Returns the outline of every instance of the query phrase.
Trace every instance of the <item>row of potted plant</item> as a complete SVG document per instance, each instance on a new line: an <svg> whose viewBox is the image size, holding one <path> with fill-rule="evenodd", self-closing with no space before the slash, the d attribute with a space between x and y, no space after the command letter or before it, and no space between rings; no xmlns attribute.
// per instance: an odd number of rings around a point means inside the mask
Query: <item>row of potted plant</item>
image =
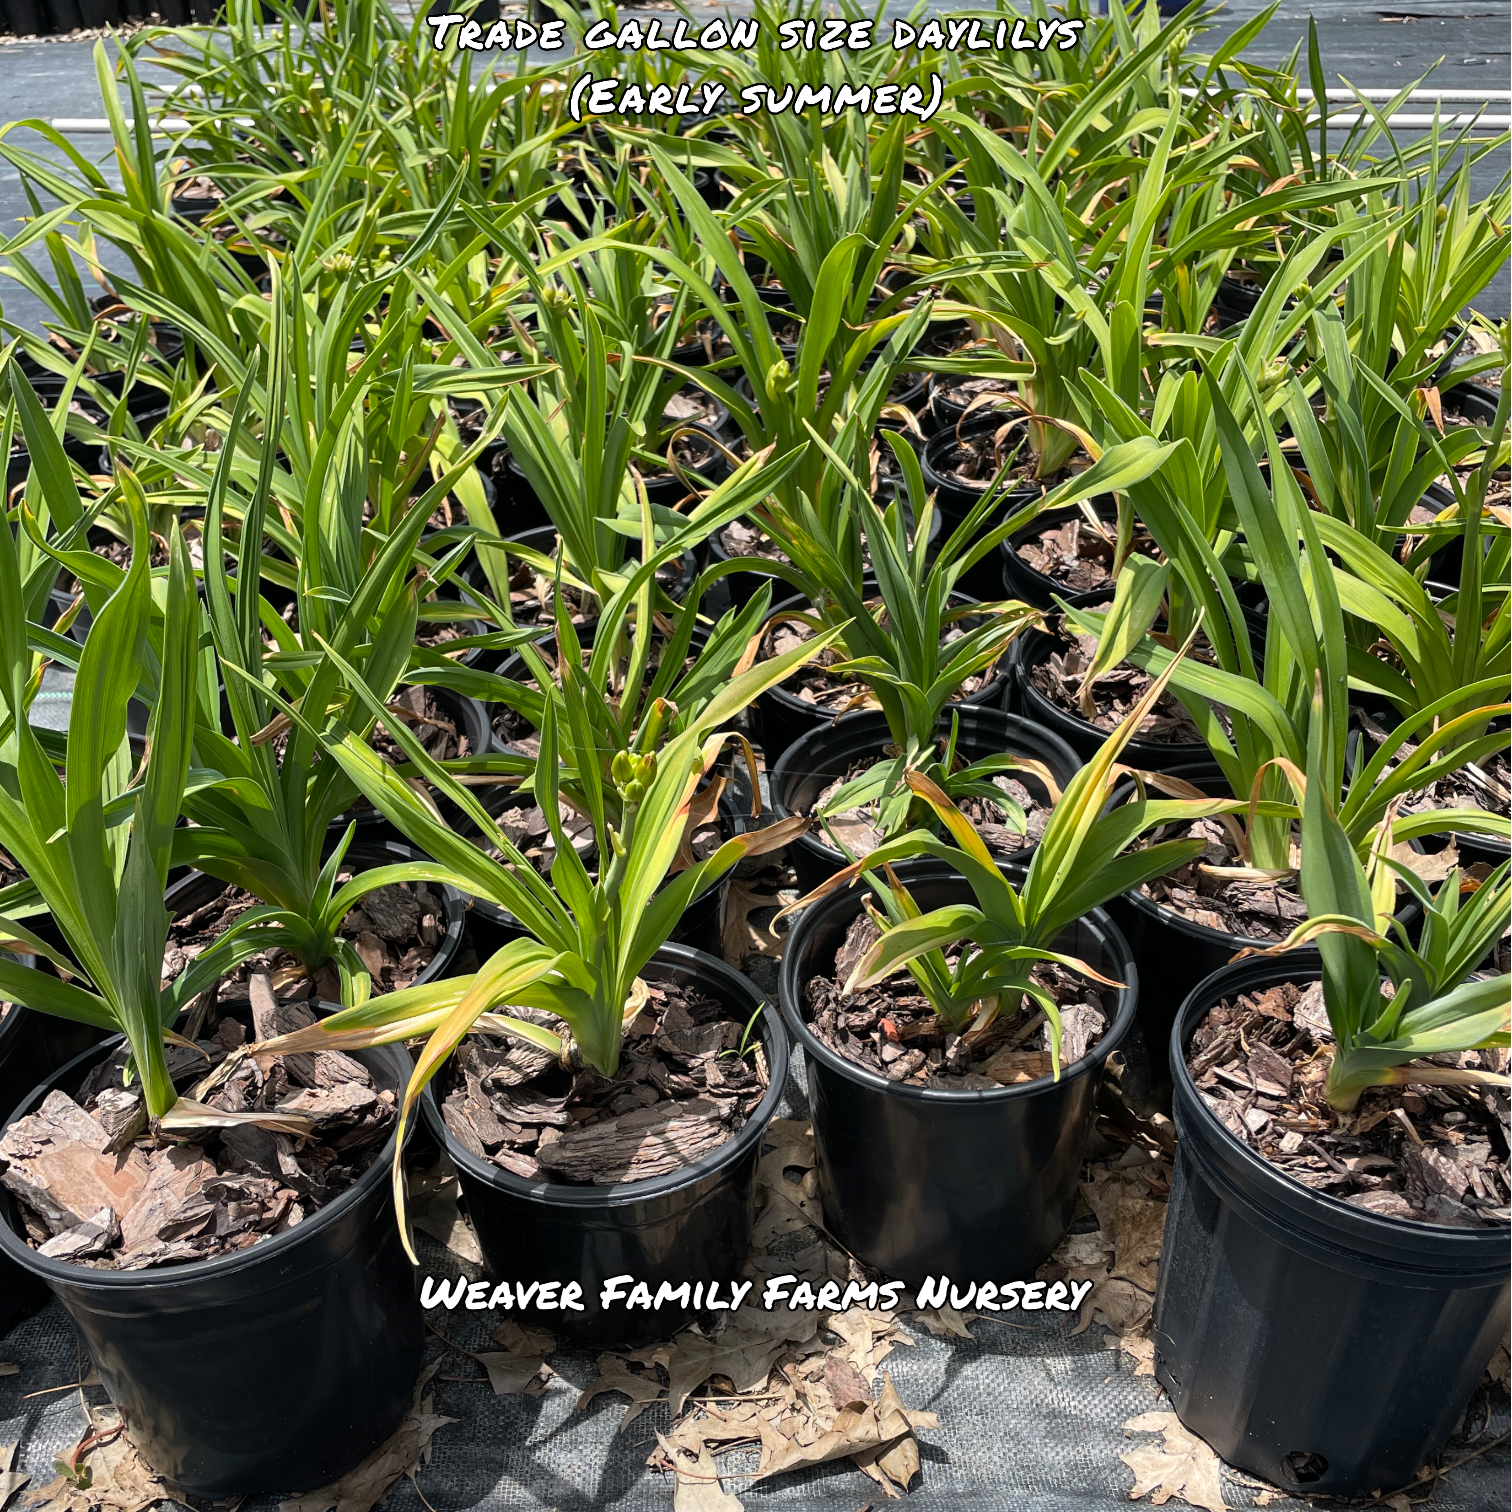
<svg viewBox="0 0 1512 1512"><path fill-rule="evenodd" d="M416 1137L448 1153L493 1280L553 1279L550 1326L582 1342L642 1342L692 1314L601 1307L600 1279L729 1280L744 1262L762 1137L802 1045L827 1226L862 1264L893 1278L1022 1279L1065 1234L1103 1071L1116 1052L1144 1112L1174 1108L1178 1157L1155 1325L1157 1374L1185 1420L1233 1462L1286 1486L1344 1493L1404 1482L1441 1446L1506 1324L1507 436L1507 331L1460 315L1501 262L1506 191L1472 206L1467 165L1495 144L1476 134L1403 149L1374 108L1340 140L1235 41L1199 54L1202 10L1130 20L1116 4L1078 55L953 60L952 106L918 134L849 114L822 127L784 116L573 126L547 69L478 78L374 3L269 25L235 2L225 32L140 34L100 68L122 187L75 153L66 169L1 139L40 211L6 247L12 272L52 304L49 338L7 327L9 502L0 548L3 1087L3 1259L63 1297L147 1459L181 1486L211 1494L326 1484L384 1439L407 1408L421 1353L403 1170ZM800 884L774 1010L750 980L707 952L734 867L780 850ZM164 143L137 68L150 47L189 82L161 102L190 124ZM31 723L45 667L74 673L67 734ZM132 259L93 303L80 281L102 239ZM1359 1306L1370 1312L1343 1349L1319 1320ZM713 79L745 68L725 56L674 60ZM271 1384L224 1372L229 1337ZM776 52L761 65L799 79L815 60Z"/></svg>

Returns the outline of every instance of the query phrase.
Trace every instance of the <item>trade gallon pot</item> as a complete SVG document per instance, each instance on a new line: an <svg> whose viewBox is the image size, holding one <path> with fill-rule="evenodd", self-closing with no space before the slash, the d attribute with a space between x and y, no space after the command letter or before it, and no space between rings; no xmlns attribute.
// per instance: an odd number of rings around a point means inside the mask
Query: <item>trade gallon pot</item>
<svg viewBox="0 0 1512 1512"><path fill-rule="evenodd" d="M6 1119L38 1084L101 1039L100 1030L32 1010L15 1001L10 1003L0 1020L0 1119ZM0 1335L37 1310L48 1298L47 1288L41 1280L0 1253ZM36 968L39 958L21 955L19 965Z"/></svg>
<svg viewBox="0 0 1512 1512"><path fill-rule="evenodd" d="M1030 679L1033 670L1062 644L1056 637L1034 628L1024 631L1009 648L1009 675L1012 685L1012 709L1022 717L1056 733L1086 762L1093 758L1111 733L1058 706L1034 687ZM1203 742L1165 743L1135 738L1126 743L1121 760L1125 765L1144 771L1169 772L1175 768L1210 759L1208 746Z"/></svg>
<svg viewBox="0 0 1512 1512"><path fill-rule="evenodd" d="M945 424L928 440L920 455L920 464L927 492L935 494L936 507L949 529L954 529L980 500L991 482L990 476L979 481L965 480L946 470L949 459L961 442L994 433L1012 421L1002 413L985 413L968 418L958 431L955 423ZM1035 499L1042 491L1038 484L1022 486L1004 495L998 512L986 522L989 528Z"/></svg>
<svg viewBox="0 0 1512 1512"><path fill-rule="evenodd" d="M393 1135L353 1186L297 1226L238 1253L185 1265L136 1271L97 1270L39 1256L25 1241L14 1199L0 1191L0 1253L46 1283L67 1308L139 1451L156 1472L201 1497L300 1491L331 1483L387 1439L410 1408L422 1354L423 1329L410 1265L401 1244L392 1203L390 1169L395 1147ZM114 1036L69 1063L32 1092L7 1123L34 1109L54 1086L71 1092L120 1041ZM399 1095L409 1076L410 1058L400 1047L354 1052L382 1087Z"/></svg>
<svg viewBox="0 0 1512 1512"><path fill-rule="evenodd" d="M837 714L835 710L820 707L797 696L781 684L763 691L752 705L768 770L773 770L783 753L797 741L812 731L831 728L857 717L856 713ZM1007 654L998 664L1001 672L972 694L950 704L947 708L1002 708L1006 703L1010 686ZM811 608L806 599L796 596L775 606L773 615ZM951 597L956 605L975 602L959 592ZM868 594L873 591L869 580L865 585Z"/></svg>
<svg viewBox="0 0 1512 1512"><path fill-rule="evenodd" d="M821 790L859 763L881 761L890 738L884 715L867 711L810 731L787 749L770 772L771 805L778 819L811 812ZM968 763L993 755L1006 754L1036 760L1048 767L1062 790L1082 764L1068 745L1052 732L991 707L967 706L960 708L957 753ZM801 894L813 889L847 865L847 859L816 824L787 848ZM1013 774L1040 802L1050 797L1041 780L1026 772ZM954 714L947 711L936 727L937 738L949 740ZM1033 848L1032 843L1012 859L1026 861Z"/></svg>
<svg viewBox="0 0 1512 1512"><path fill-rule="evenodd" d="M1109 1026L1097 1045L1059 1077L993 1089L959 1092L898 1084L847 1061L819 1040L807 1025L806 983L815 975L832 975L835 953L862 907L862 889L845 889L802 911L792 929L779 970L780 1003L789 1031L804 1051L825 1224L839 1241L862 1261L912 1286L942 1272L963 1285L970 1281L1004 1282L1028 1276L1054 1250L1072 1221L1097 1088L1109 1055L1119 1048L1134 1021L1139 989L1134 965L1119 930L1101 910L1092 910L1061 935L1056 946L1124 985L1117 992ZM924 911L974 899L970 886L943 862L906 862L894 869Z"/></svg>
<svg viewBox="0 0 1512 1512"><path fill-rule="evenodd" d="M467 905L464 895L449 885L431 881L425 885L441 898L443 935L431 960L415 979L415 986L448 977L461 945ZM361 825L347 853L346 864L354 874L382 867L426 861L422 852L402 841L363 841ZM191 913L215 898L228 884L199 871L190 871L167 888L165 900L169 912L175 916Z"/></svg>
<svg viewBox="0 0 1512 1512"><path fill-rule="evenodd" d="M1139 1032L1131 1046L1132 1068L1143 1096L1147 1082L1150 1109L1168 1110L1171 1092L1167 1056L1162 1053L1181 1005L1198 984L1224 966L1241 950L1272 948L1278 940L1254 938L1210 927L1187 918L1136 888L1114 897L1105 906L1128 942L1140 974ZM1232 790L1216 763L1206 761L1166 769L1166 774L1187 781L1210 797L1228 797ZM1419 909L1410 898L1398 912L1404 923L1411 923ZM1120 802L1129 790L1126 784L1114 799Z"/></svg>
<svg viewBox="0 0 1512 1512"><path fill-rule="evenodd" d="M764 1134L780 1103L788 1065L788 1041L779 1015L750 981L719 960L684 946L666 945L641 973L648 982L690 983L722 1001L742 1024L765 1005L757 1026L766 1055L767 1091L742 1129L713 1152L679 1170L645 1180L592 1187L523 1178L469 1152L445 1126L432 1082L421 1102L425 1125L457 1166L462 1194L490 1276L496 1282L578 1282L585 1311L529 1310L510 1315L542 1325L579 1347L631 1346L670 1336L696 1315L675 1306L649 1311L599 1306L601 1284L616 1275L646 1282L654 1296L660 1283L719 1281L725 1299L746 1260L754 1216L755 1176Z"/></svg>
<svg viewBox="0 0 1512 1512"><path fill-rule="evenodd" d="M1305 985L1321 977L1320 957L1310 949L1291 952L1282 960L1249 959L1226 967L1196 986L1182 1007L1169 1044L1178 1145L1162 1250L1153 1329L1156 1375L1182 1422L1231 1464L1301 1495L1354 1497L1385 1492L1411 1482L1446 1442L1509 1324L1506 1228L1468 1229L1387 1218L1299 1185L1236 1140L1207 1108L1185 1065L1185 1048L1210 1008L1222 1000L1288 981Z"/></svg>
<svg viewBox="0 0 1512 1512"><path fill-rule="evenodd" d="M1081 507L1074 505L1047 511L1026 527L1000 543L1002 595L1010 599L1017 599L1047 610L1056 609L1056 600L1075 606L1100 603L1109 597L1108 585L1090 590L1073 590L1057 579L1029 565L1020 553L1020 548L1043 531L1063 525L1074 519L1086 520ZM1091 501L1098 515L1112 530L1116 523L1116 505L1109 495Z"/></svg>

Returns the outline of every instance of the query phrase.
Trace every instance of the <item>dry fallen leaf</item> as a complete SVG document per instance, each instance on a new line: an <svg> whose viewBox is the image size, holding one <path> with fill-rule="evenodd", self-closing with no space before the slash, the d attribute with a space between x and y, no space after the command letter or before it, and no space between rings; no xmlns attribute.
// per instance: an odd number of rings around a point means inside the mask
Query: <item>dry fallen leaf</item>
<svg viewBox="0 0 1512 1512"><path fill-rule="evenodd" d="M749 956L758 955L776 959L781 958L786 940L750 922L749 914L760 909L780 906L781 900L776 894L756 891L738 877L731 880L722 908L721 948L724 959L739 968Z"/></svg>
<svg viewBox="0 0 1512 1512"><path fill-rule="evenodd" d="M1147 1334L1135 1331L1117 1337L1117 1347L1136 1362L1134 1373L1134 1377L1154 1377L1154 1342Z"/></svg>
<svg viewBox="0 0 1512 1512"><path fill-rule="evenodd" d="M953 1308L943 1305L936 1309L917 1310L913 1315L936 1337L953 1337L973 1339L960 1312Z"/></svg>
<svg viewBox="0 0 1512 1512"><path fill-rule="evenodd" d="M763 1387L777 1358L792 1349L805 1354L825 1347L816 1338L821 1323L815 1313L768 1311L749 1303L727 1318L725 1325L713 1338L689 1328L670 1341L631 1353L630 1360L663 1366L668 1372L670 1406L674 1418L680 1414L688 1396L716 1375L728 1379L737 1395Z"/></svg>
<svg viewBox="0 0 1512 1512"><path fill-rule="evenodd" d="M27 1474L15 1471L13 1467L18 1445L14 1443L9 1445L0 1445L0 1512L4 1512L5 1507L13 1496L28 1484L30 1478Z"/></svg>
<svg viewBox="0 0 1512 1512"><path fill-rule="evenodd" d="M547 1329L536 1327L526 1327L511 1318L507 1318L493 1330L491 1337L505 1349L515 1356L525 1356L546 1359L556 1352L557 1342L555 1335Z"/></svg>
<svg viewBox="0 0 1512 1512"><path fill-rule="evenodd" d="M891 1430L899 1419L909 1424L910 1431L897 1439L883 1451L867 1451L852 1457L857 1466L877 1482L887 1496L895 1498L907 1491L911 1480L921 1467L921 1456L911 1428L925 1425L917 1419L923 1415L909 1415L889 1375L884 1374L884 1389L876 1410L885 1432ZM938 1426L936 1419L929 1426Z"/></svg>
<svg viewBox="0 0 1512 1512"><path fill-rule="evenodd" d="M1115 1260L1109 1271L1109 1277L1127 1279L1152 1294L1156 1289L1159 1257L1166 1211L1165 1204L1142 1198L1121 1200L1114 1209L1112 1217Z"/></svg>
<svg viewBox="0 0 1512 1512"><path fill-rule="evenodd" d="M1075 1336L1097 1322L1110 1330L1131 1355L1142 1362L1146 1327L1152 1314L1168 1187L1169 1165L1161 1159L1141 1159L1138 1149L1120 1156L1119 1163L1093 1162L1081 1187L1082 1197L1100 1224L1095 1233L1068 1235L1041 1272L1094 1283L1072 1332ZM1135 1374L1151 1374L1141 1363ZM1120 1163L1133 1158L1137 1164Z"/></svg>
<svg viewBox="0 0 1512 1512"><path fill-rule="evenodd" d="M475 1234L462 1215L458 1207L459 1184L453 1164L444 1155L436 1168L412 1177L410 1181L408 1207L414 1226L437 1240L461 1259L471 1264L481 1265L483 1256Z"/></svg>
<svg viewBox="0 0 1512 1512"><path fill-rule="evenodd" d="M1388 858L1405 866L1415 873L1421 880L1433 885L1443 880L1451 870L1458 866L1460 860L1457 846L1451 842L1439 851L1431 853L1415 850L1410 842L1403 841L1393 845L1387 851Z"/></svg>
<svg viewBox="0 0 1512 1512"><path fill-rule="evenodd" d="M626 1361L615 1355L606 1353L599 1356L598 1363L599 1374L579 1396L575 1410L580 1412L597 1396L605 1392L618 1392L630 1398L630 1403L620 1424L621 1432L648 1406L662 1398L662 1389L656 1374L633 1373Z"/></svg>
<svg viewBox="0 0 1512 1512"><path fill-rule="evenodd" d="M434 1398L421 1394L434 1371L434 1365L423 1373L416 1390L416 1403L394 1434L355 1468L329 1486L280 1502L279 1512L345 1512L369 1512L403 1476L410 1475L429 1456L432 1436L440 1427L459 1421L433 1412Z"/></svg>
<svg viewBox="0 0 1512 1512"><path fill-rule="evenodd" d="M796 1469L850 1456L863 1455L870 1451L877 1456L911 1434L911 1426L907 1418L893 1411L882 1417L876 1403L860 1407L852 1406L841 1411L831 1427L813 1442L804 1443L782 1431L782 1427L757 1418L762 1445L761 1460L754 1478L760 1480Z"/></svg>
<svg viewBox="0 0 1512 1512"><path fill-rule="evenodd" d="M723 1490L713 1458L706 1444L700 1442L695 1453L672 1443L658 1433L657 1438L669 1455L675 1475L672 1512L743 1512L743 1503L735 1496Z"/></svg>
<svg viewBox="0 0 1512 1512"><path fill-rule="evenodd" d="M827 1316L823 1325L842 1339L844 1357L868 1384L866 1399L870 1398L870 1383L882 1362L902 1336L889 1313L857 1307Z"/></svg>
<svg viewBox="0 0 1512 1512"><path fill-rule="evenodd" d="M77 1479L60 1475L45 1486L27 1493L26 1502L51 1512L143 1512L161 1501L173 1499L171 1488L147 1466L127 1437L116 1409L110 1406L88 1410L90 1428L78 1449L73 1450L73 1463L87 1470L88 1489L81 1489Z"/></svg>
<svg viewBox="0 0 1512 1512"><path fill-rule="evenodd" d="M763 1250L777 1237L806 1227L823 1228L823 1223L811 1126L804 1120L775 1119L763 1136L763 1152L757 1170L758 1214L752 1239L753 1249Z"/></svg>
<svg viewBox="0 0 1512 1512"><path fill-rule="evenodd" d="M544 1393L553 1372L543 1359L516 1356L506 1352L485 1352L472 1356L486 1369L492 1389L496 1395L511 1395L522 1394L537 1397Z"/></svg>
<svg viewBox="0 0 1512 1512"><path fill-rule="evenodd" d="M1228 1512L1222 1494L1219 1457L1207 1444L1184 1428L1173 1411L1154 1411L1141 1414L1125 1422L1125 1432L1160 1432L1163 1442L1147 1444L1119 1455L1135 1474L1135 1483L1128 1496L1133 1501L1148 1495L1153 1503L1161 1506L1174 1497L1187 1504L1214 1512Z"/></svg>

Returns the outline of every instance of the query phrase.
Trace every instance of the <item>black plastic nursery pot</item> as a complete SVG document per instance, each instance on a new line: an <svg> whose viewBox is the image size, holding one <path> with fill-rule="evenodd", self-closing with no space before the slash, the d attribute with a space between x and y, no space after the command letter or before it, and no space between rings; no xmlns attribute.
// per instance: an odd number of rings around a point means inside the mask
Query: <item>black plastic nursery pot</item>
<svg viewBox="0 0 1512 1512"><path fill-rule="evenodd" d="M930 378L926 408L935 432L953 432L965 419L967 432L991 418L986 405L967 418L966 405L950 395L951 381L936 375ZM1001 424L1006 416L1000 411L993 411L999 417L991 420L993 426ZM1011 399L1011 390L1005 389L997 392L1004 401ZM957 353L961 353L961 348L954 348Z"/></svg>
<svg viewBox="0 0 1512 1512"><path fill-rule="evenodd" d="M805 988L814 975L832 972L835 953L863 906L860 886L835 893L797 916L779 970L780 1005L789 1030L804 1053L824 1216L829 1231L856 1257L912 1287L941 1272L957 1283L1022 1279L1053 1251L1072 1220L1096 1093L1109 1055L1120 1047L1134 1021L1139 992L1136 968L1118 927L1096 908L1066 930L1056 945L1122 984L1111 1022L1098 1044L1060 1076L996 1089L961 1092L901 1085L850 1063L819 1040L807 1025ZM972 900L970 885L937 860L895 867L922 910Z"/></svg>
<svg viewBox="0 0 1512 1512"><path fill-rule="evenodd" d="M881 760L890 737L884 715L870 710L815 729L790 745L771 769L769 781L772 810L778 818L810 813L822 789L861 762ZM1062 790L1082 764L1070 747L1054 733L993 707L965 706L959 709L958 755L967 763L993 755L1005 754L1036 760L1048 767ZM787 849L801 895L811 890L846 866L848 860L817 827L799 836ZM1049 799L1043 783L1030 772L1014 774L1040 802ZM950 737L954 714L947 711L936 728L942 741ZM1032 845L1013 858L1027 859Z"/></svg>
<svg viewBox="0 0 1512 1512"><path fill-rule="evenodd" d="M699 1314L675 1305L651 1311L626 1309L623 1302L600 1306L600 1287L612 1277L630 1277L645 1282L654 1296L660 1284L719 1282L725 1300L745 1261L754 1217L755 1174L764 1134L780 1103L788 1065L788 1040L781 1019L754 984L720 960L684 946L665 945L641 973L647 981L689 983L721 1000L742 1023L763 1008L758 1025L767 1065L767 1091L745 1125L722 1146L680 1170L647 1180L592 1187L525 1179L470 1153L446 1128L431 1084L420 1102L426 1126L457 1166L463 1197L491 1278L496 1282L576 1282L581 1287L583 1312L529 1309L510 1315L538 1323L578 1346L631 1346L669 1336Z"/></svg>
<svg viewBox="0 0 1512 1512"><path fill-rule="evenodd" d="M27 1245L13 1198L0 1191L0 1255L44 1282L66 1307L137 1447L152 1468L182 1488L204 1497L309 1489L335 1480L388 1438L410 1407L421 1360L423 1331L411 1267L402 1249L393 1207L390 1172L394 1135L353 1186L295 1227L237 1253L181 1266L135 1271L99 1270L42 1257ZM75 1059L36 1088L6 1123L33 1110L53 1087L69 1091L121 1041L114 1036ZM384 1089L401 1094L411 1066L401 1047L354 1052Z"/></svg>
<svg viewBox="0 0 1512 1512"><path fill-rule="evenodd" d="M9 1116L39 1083L100 1040L102 1033L91 1027L34 1011L13 1001L0 1019L0 1120ZM0 1335L41 1306L49 1295L44 1282L0 1253ZM34 968L38 963L35 957L22 956L19 963Z"/></svg>
<svg viewBox="0 0 1512 1512"><path fill-rule="evenodd" d="M1107 584L1093 590L1074 590L1055 578L1032 567L1020 554L1020 547L1044 530L1058 527L1074 519L1084 518L1081 507L1074 505L1045 512L1021 531L1000 543L1002 591L1005 596L1048 610L1056 608L1056 599L1073 606L1092 604L1105 600L1110 592ZM1116 505L1109 495L1092 501L1098 517L1112 525L1116 520Z"/></svg>
<svg viewBox="0 0 1512 1512"><path fill-rule="evenodd" d="M857 716L850 713L837 715L833 710L820 707L797 696L780 684L761 693L752 706L768 770L772 770L782 755L794 744L812 731L829 728ZM951 704L951 708L1000 708L1006 705L1011 684L1007 656L1000 664L1002 671L974 693ZM796 596L774 606L773 615L805 609L810 606L803 598Z"/></svg>
<svg viewBox="0 0 1512 1512"><path fill-rule="evenodd" d="M705 542L708 561L713 564L738 560L750 563L749 567L731 573L721 580L729 592L731 602L735 608L743 608L765 583L772 583L774 595L790 588L789 584L770 568L773 559L756 555L740 558L733 556L722 543L722 530L713 532ZM936 512L931 515L928 555L931 560L942 542L942 517ZM891 487L891 481L883 479L876 495L876 502L885 509L891 501L891 495L885 491ZM914 523L912 510L905 499L901 506L909 534L912 539ZM870 565L864 565L864 581L869 592L875 592L875 580ZM983 597L993 597L997 592L995 586L992 593Z"/></svg>
<svg viewBox="0 0 1512 1512"><path fill-rule="evenodd" d="M1215 296L1213 309L1218 313L1221 328L1226 328L1245 320L1255 309L1264 291L1263 285L1247 280L1241 280L1225 274L1221 279Z"/></svg>
<svg viewBox="0 0 1512 1512"><path fill-rule="evenodd" d="M684 910L668 937L669 942L716 954L720 947L724 900L729 891L730 879L726 877L693 900ZM501 906L481 897L472 897L467 901L468 921L472 943L481 962L525 931L516 918ZM718 799L718 812L728 839L743 834L748 819L740 811L727 790ZM495 790L505 792L503 799L483 799L485 809L496 817L514 803L534 803L533 797L516 796L512 790ZM466 819L458 826L463 834L477 833L470 819Z"/></svg>
<svg viewBox="0 0 1512 1512"><path fill-rule="evenodd" d="M461 946L468 905L463 894L446 883L432 882L425 884L441 898L445 928L432 959L416 977L413 986L439 980L450 974ZM361 837L360 829L346 853L345 867L356 873L386 866L426 861L425 853L403 841ZM168 886L164 900L170 913L177 916L193 912L218 896L228 884L201 871L190 871ZM327 845L333 845L339 837L332 826Z"/></svg>
<svg viewBox="0 0 1512 1512"><path fill-rule="evenodd" d="M1444 387L1443 398L1445 408L1465 419L1481 425L1488 425L1494 422L1498 399L1497 390L1487 385L1471 381Z"/></svg>
<svg viewBox="0 0 1512 1512"><path fill-rule="evenodd" d="M1185 1048L1210 1008L1225 998L1284 982L1310 984L1322 975L1317 951L1297 950L1281 960L1247 959L1206 978L1184 1001L1170 1041L1177 1146L1154 1315L1155 1373L1181 1420L1231 1464L1301 1495L1377 1495L1412 1481L1445 1443L1508 1326L1507 1230L1448 1227L1384 1217L1297 1184L1236 1140L1207 1108L1185 1065Z"/></svg>
<svg viewBox="0 0 1512 1512"><path fill-rule="evenodd" d="M942 470L942 465L959 443L995 431L1009 421L1000 415L969 419L958 434L955 424L944 425L931 437L920 456L920 465L927 491L935 495L937 510L950 528L954 528L978 502L986 491L991 479L984 479L978 484L960 481L955 475ZM1030 502L1042 492L1038 485L1026 485L1004 496L1000 507L1003 517Z"/></svg>
<svg viewBox="0 0 1512 1512"><path fill-rule="evenodd" d="M1017 637L1008 651L1008 674L1011 685L1011 706L1017 714L1058 734L1084 762L1093 759L1111 733L1059 707L1031 684L1031 672L1061 644L1054 635L1030 628ZM1175 768L1211 759L1206 743L1164 743L1134 738L1125 745L1121 761L1128 766L1146 771L1169 772Z"/></svg>

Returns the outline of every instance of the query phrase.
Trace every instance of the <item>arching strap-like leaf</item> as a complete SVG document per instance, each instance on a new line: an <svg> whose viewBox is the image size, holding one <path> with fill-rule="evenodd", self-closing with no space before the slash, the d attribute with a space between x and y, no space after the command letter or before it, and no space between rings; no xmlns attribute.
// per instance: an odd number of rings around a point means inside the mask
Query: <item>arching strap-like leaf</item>
<svg viewBox="0 0 1512 1512"><path fill-rule="evenodd" d="M847 995L879 982L917 957L970 938L986 921L981 909L965 904L952 904L920 915L890 928L870 947L857 963L844 987Z"/></svg>

